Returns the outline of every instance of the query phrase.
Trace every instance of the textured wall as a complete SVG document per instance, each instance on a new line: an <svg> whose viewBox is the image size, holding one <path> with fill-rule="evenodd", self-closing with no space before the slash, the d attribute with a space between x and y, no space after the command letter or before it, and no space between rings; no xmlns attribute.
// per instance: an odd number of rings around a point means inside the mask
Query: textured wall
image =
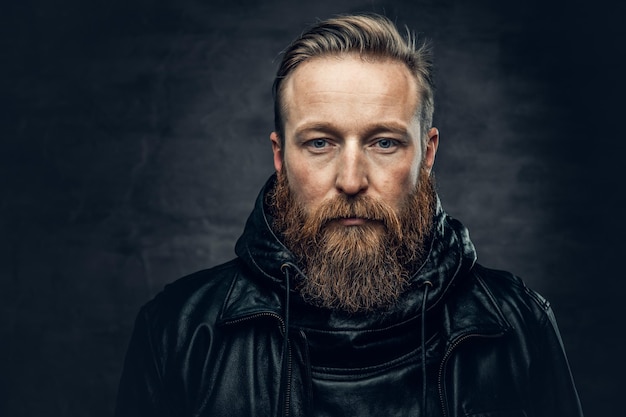
<svg viewBox="0 0 626 417"><path fill-rule="evenodd" d="M64 0L55 2L31 0L6 6L1 14L0 119L0 416L106 416L112 411L123 355L137 309L169 281L233 257L233 247L260 187L272 170L268 133L272 130L271 85L278 52L310 22L339 12L378 11L434 40L438 86L436 121L442 136L435 170L444 207L471 229L482 264L515 272L553 301L587 416L615 415L623 381L624 323L621 309L624 243L622 170L623 112L623 7L593 2L526 2L430 0L378 1L331 0L306 5L285 1L128 0L124 2Z"/></svg>

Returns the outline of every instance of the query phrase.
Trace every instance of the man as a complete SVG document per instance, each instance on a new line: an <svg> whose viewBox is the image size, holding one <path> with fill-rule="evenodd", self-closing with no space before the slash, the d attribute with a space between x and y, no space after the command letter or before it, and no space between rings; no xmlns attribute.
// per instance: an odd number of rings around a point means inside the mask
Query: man
<svg viewBox="0 0 626 417"><path fill-rule="evenodd" d="M276 173L264 187L236 247L237 259L170 284L140 311L128 352L118 398L117 416L582 416L581 410L550 304L511 274L479 266L466 228L445 214L435 192L431 174L439 139L438 130L432 127L433 99L430 59L426 48L402 37L392 23L380 16L342 16L316 24L287 47L274 84L276 129L271 135Z"/></svg>

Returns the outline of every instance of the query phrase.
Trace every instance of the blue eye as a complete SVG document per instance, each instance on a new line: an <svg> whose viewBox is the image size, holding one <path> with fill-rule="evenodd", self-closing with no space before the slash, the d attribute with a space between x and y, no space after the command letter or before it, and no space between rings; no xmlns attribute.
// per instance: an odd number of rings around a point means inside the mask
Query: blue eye
<svg viewBox="0 0 626 417"><path fill-rule="evenodd" d="M324 147L327 145L327 141L324 139L316 139L312 141L311 140L311 145L315 148L319 149Z"/></svg>
<svg viewBox="0 0 626 417"><path fill-rule="evenodd" d="M395 141L394 141L390 139L379 139L377 143L380 148L382 148L386 149L391 148L394 144Z"/></svg>

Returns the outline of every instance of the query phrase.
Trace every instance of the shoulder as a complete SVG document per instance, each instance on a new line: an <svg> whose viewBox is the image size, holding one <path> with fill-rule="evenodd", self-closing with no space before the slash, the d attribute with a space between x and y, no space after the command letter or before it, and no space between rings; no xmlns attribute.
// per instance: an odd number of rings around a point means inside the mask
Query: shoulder
<svg viewBox="0 0 626 417"><path fill-rule="evenodd" d="M552 312L550 302L537 292L527 286L521 278L507 271L492 269L476 264L471 271L471 281L487 295L505 318L514 328L520 329L524 328L528 330L542 328L551 320Z"/></svg>
<svg viewBox="0 0 626 417"><path fill-rule="evenodd" d="M475 279L483 286L493 294L495 299L501 301L501 303L510 303L526 305L533 310L537 309L545 311L550 310L550 302L537 292L529 288L521 278L507 271L492 269L476 264L472 270Z"/></svg>
<svg viewBox="0 0 626 417"><path fill-rule="evenodd" d="M239 258L211 268L199 271L181 278L165 286L162 291L142 307L140 315L153 329L165 330L169 328L180 329L186 327L191 323L210 323L215 322L235 277L241 274L242 268Z"/></svg>

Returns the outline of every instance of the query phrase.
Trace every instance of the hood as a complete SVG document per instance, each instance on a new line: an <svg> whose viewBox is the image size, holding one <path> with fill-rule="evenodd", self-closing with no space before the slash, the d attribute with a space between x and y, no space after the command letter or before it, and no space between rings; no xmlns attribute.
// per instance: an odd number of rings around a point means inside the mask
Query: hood
<svg viewBox="0 0 626 417"><path fill-rule="evenodd" d="M456 278L472 267L476 259L476 253L466 228L458 221L447 216L438 199L427 258L411 277L411 287L421 287L428 281L431 285L426 301L426 309L430 310L442 300L447 292L454 284ZM267 193L274 185L277 176L272 175L258 195L254 209L248 219L243 233L237 242L235 249L236 253L258 278L257 286L273 288L273 292L285 294L285 275L281 269L283 265L296 265L296 258L283 244L270 227L271 219L266 210L264 201ZM409 289L392 309L378 314L367 314L367 321L360 317L355 317L350 326L368 328L382 326L390 319L399 320L416 315L422 307L422 292ZM280 305L266 307L274 311L281 311ZM329 316L342 313L328 311ZM345 317L341 317L341 323L346 324ZM282 297L271 297L278 302ZM293 293L294 301L299 297Z"/></svg>

